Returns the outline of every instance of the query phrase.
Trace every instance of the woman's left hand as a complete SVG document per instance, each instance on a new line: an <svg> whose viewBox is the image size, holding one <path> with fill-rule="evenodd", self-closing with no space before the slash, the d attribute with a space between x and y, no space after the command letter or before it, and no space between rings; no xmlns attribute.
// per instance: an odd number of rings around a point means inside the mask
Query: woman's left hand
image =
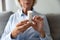
<svg viewBox="0 0 60 40"><path fill-rule="evenodd" d="M32 27L37 31L39 32L41 37L45 37L45 33L43 29L43 23L44 25L43 20L44 19L40 17L40 16L34 16L33 19Z"/></svg>

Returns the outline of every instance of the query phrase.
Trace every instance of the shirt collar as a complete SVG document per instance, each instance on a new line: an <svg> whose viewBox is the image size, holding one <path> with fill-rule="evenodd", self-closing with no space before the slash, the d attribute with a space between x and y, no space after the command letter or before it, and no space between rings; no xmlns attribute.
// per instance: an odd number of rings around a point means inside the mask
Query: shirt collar
<svg viewBox="0 0 60 40"><path fill-rule="evenodd" d="M23 14L22 10L18 9L18 11L17 11L20 16L24 16L24 12Z"/></svg>
<svg viewBox="0 0 60 40"><path fill-rule="evenodd" d="M26 15L21 11L23 10L18 9L18 11L16 12L18 12L20 16L28 16ZM33 11L33 10L32 9L32 11Z"/></svg>

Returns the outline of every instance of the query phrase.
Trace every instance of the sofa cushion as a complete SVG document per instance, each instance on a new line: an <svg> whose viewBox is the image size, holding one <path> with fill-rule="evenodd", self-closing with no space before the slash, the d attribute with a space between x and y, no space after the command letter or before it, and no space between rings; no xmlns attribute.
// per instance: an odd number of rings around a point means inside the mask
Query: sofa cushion
<svg viewBox="0 0 60 40"><path fill-rule="evenodd" d="M46 17L47 15L48 22L50 27L51 33L52 36L54 40L60 40L60 14L47 14Z"/></svg>
<svg viewBox="0 0 60 40"><path fill-rule="evenodd" d="M14 12L3 12L5 13L0 13L0 38L4 30L6 24L9 18L9 16Z"/></svg>

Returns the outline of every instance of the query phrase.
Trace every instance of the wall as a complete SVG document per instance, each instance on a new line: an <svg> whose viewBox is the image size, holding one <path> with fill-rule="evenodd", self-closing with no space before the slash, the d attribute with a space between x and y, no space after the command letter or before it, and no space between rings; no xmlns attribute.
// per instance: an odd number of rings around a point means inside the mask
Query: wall
<svg viewBox="0 0 60 40"><path fill-rule="evenodd" d="M37 5L35 7L38 12L45 13L60 13L60 5L59 0L38 0L37 3Z"/></svg>
<svg viewBox="0 0 60 40"><path fill-rule="evenodd" d="M17 7L15 3L15 0L7 0L5 1L6 5L6 11L16 11L17 9Z"/></svg>
<svg viewBox="0 0 60 40"><path fill-rule="evenodd" d="M2 12L2 0L0 0L0 12Z"/></svg>
<svg viewBox="0 0 60 40"><path fill-rule="evenodd" d="M37 3L34 7L35 10L41 13L60 13L60 5L59 0L37 0ZM17 10L15 9L19 9L18 8L15 3L15 0L6 0L6 10L8 11L12 11L10 10L15 11ZM21 9L21 8L20 7L20 9Z"/></svg>

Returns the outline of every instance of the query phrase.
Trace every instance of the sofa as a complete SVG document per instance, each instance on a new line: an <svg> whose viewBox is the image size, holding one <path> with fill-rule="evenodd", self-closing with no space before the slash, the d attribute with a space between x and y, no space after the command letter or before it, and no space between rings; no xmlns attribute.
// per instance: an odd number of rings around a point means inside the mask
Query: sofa
<svg viewBox="0 0 60 40"><path fill-rule="evenodd" d="M60 40L60 14L48 13L49 14L45 14L47 18L50 29L51 35L53 39L54 40ZM13 12L3 12L5 13L0 13L0 38L2 34L6 24L11 14L13 14Z"/></svg>
<svg viewBox="0 0 60 40"><path fill-rule="evenodd" d="M53 40L60 40L60 13L55 13L57 14L51 13L47 14L46 15L48 22L50 29L50 30Z"/></svg>
<svg viewBox="0 0 60 40"><path fill-rule="evenodd" d="M1 37L1 36L4 30L5 26L6 25L9 18L12 13L13 15L13 12L1 12L0 15L0 39Z"/></svg>

